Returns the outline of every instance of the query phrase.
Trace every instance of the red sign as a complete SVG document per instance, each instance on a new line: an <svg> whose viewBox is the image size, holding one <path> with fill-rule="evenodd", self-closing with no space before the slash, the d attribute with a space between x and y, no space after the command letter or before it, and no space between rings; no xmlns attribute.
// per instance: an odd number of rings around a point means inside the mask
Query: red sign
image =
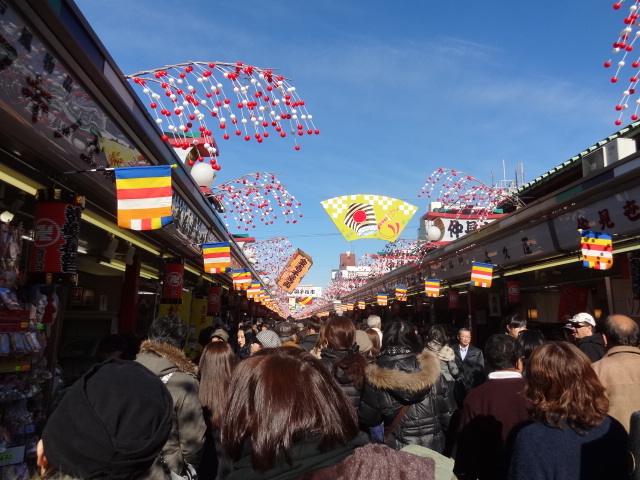
<svg viewBox="0 0 640 480"><path fill-rule="evenodd" d="M84 207L84 198L73 194L56 189L48 190L38 190L34 227L34 240L30 260L30 283L50 283L63 280L70 281L77 272L77 258L78 236L82 211Z"/></svg>
<svg viewBox="0 0 640 480"><path fill-rule="evenodd" d="M449 292L449 308L451 309L455 309L459 308L459 290L455 289L450 289Z"/></svg>
<svg viewBox="0 0 640 480"><path fill-rule="evenodd" d="M183 277L184 273L184 265L182 259L172 259L167 261L165 268L165 272L163 288L163 294L161 299L161 303L170 304L182 304Z"/></svg>
<svg viewBox="0 0 640 480"><path fill-rule="evenodd" d="M208 290L208 302L207 315L212 315L220 313L220 294L221 286L210 286Z"/></svg>
<svg viewBox="0 0 640 480"><path fill-rule="evenodd" d="M507 281L508 301L511 303L520 303L520 281Z"/></svg>

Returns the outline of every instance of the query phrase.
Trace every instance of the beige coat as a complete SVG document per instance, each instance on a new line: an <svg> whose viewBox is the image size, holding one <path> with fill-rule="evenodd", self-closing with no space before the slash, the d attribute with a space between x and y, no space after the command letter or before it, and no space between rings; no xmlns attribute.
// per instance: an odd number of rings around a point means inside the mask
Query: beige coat
<svg viewBox="0 0 640 480"><path fill-rule="evenodd" d="M640 410L640 348L625 346L611 347L602 359L592 365L602 384L607 388L610 405L609 415L617 419L629 432L631 413Z"/></svg>

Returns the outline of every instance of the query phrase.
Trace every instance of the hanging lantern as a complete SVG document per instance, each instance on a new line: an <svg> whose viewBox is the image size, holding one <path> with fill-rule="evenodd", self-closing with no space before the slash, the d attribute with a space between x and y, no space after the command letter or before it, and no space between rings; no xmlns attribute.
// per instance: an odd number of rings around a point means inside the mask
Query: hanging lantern
<svg viewBox="0 0 640 480"><path fill-rule="evenodd" d="M508 295L508 299L509 303L515 304L516 303L520 303L520 281L508 281L507 284Z"/></svg>
<svg viewBox="0 0 640 480"><path fill-rule="evenodd" d="M459 308L459 290L455 289L450 289L449 292L449 308L451 309L455 309Z"/></svg>
<svg viewBox="0 0 640 480"><path fill-rule="evenodd" d="M165 272L163 288L163 294L160 303L169 304L182 304L182 293L183 285L184 265L183 260L179 258L174 258L166 260L165 268Z"/></svg>
<svg viewBox="0 0 640 480"><path fill-rule="evenodd" d="M37 191L34 230L34 240L30 258L30 271L29 280L31 284L73 283L77 273L77 256L78 238L81 216L85 201L84 197L61 189L43 189Z"/></svg>
<svg viewBox="0 0 640 480"><path fill-rule="evenodd" d="M208 304L207 315L214 315L220 313L220 293L221 287L218 285L214 285L209 287L208 292Z"/></svg>

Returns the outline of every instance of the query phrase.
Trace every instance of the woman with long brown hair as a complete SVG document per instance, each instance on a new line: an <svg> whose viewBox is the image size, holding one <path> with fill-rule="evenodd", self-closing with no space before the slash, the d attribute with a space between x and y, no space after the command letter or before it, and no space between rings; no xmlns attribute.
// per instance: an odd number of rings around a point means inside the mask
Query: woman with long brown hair
<svg viewBox="0 0 640 480"><path fill-rule="evenodd" d="M364 377L365 369L368 363L365 357L359 351L359 347L355 341L356 331L354 324L347 316L332 316L327 322L324 329L324 336L326 340L326 346L321 349L321 361L358 409L362 387L364 383Z"/></svg>
<svg viewBox="0 0 640 480"><path fill-rule="evenodd" d="M220 430L226 403L230 380L235 366L236 357L231 346L225 342L210 342L204 349L201 355L199 364L200 380L199 398L203 408L207 429L205 452L207 447L215 446L217 457L217 468L214 464L215 456L210 454L203 455L203 459L198 472L200 478L215 478L219 480L226 478L231 468L231 463L221 446L220 437Z"/></svg>
<svg viewBox="0 0 640 480"><path fill-rule="evenodd" d="M332 480L388 478L408 478L435 479L433 459L420 457L404 452L397 452L383 445L368 444L367 436L359 430L356 412L351 402L317 358L299 348L286 346L275 349L264 349L239 364L233 374L222 424L222 443L233 462L233 468L228 480L254 480L303 478L307 480Z"/></svg>
<svg viewBox="0 0 640 480"><path fill-rule="evenodd" d="M524 428L517 436L510 468L509 478L515 480L535 479L554 480L574 479L589 480L615 480L628 478L627 433L620 423L607 415L609 405L605 389L598 379L587 356L575 346L566 342L546 342L532 351L526 371L527 384L523 393L531 404L534 423Z"/></svg>

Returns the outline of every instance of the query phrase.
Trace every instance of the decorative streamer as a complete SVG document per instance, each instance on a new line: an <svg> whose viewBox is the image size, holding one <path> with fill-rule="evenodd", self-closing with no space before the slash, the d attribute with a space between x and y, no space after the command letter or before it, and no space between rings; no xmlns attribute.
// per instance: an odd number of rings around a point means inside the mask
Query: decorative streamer
<svg viewBox="0 0 640 480"><path fill-rule="evenodd" d="M202 244L204 268L205 272L211 274L224 273L231 270L231 263L230 242L218 242L216 243L212 243Z"/></svg>
<svg viewBox="0 0 640 480"><path fill-rule="evenodd" d="M432 279L428 280L425 280L424 284L425 292L428 297L438 297L440 294L440 287L441 281L437 279Z"/></svg>
<svg viewBox="0 0 640 480"><path fill-rule="evenodd" d="M491 286L492 280L493 268L493 264L484 263L478 262L473 262L472 267L471 276L471 280L470 284L473 286L488 288Z"/></svg>
<svg viewBox="0 0 640 480"><path fill-rule="evenodd" d="M115 168L118 227L136 230L148 230L161 228L172 222L172 200L171 165L166 165Z"/></svg>

